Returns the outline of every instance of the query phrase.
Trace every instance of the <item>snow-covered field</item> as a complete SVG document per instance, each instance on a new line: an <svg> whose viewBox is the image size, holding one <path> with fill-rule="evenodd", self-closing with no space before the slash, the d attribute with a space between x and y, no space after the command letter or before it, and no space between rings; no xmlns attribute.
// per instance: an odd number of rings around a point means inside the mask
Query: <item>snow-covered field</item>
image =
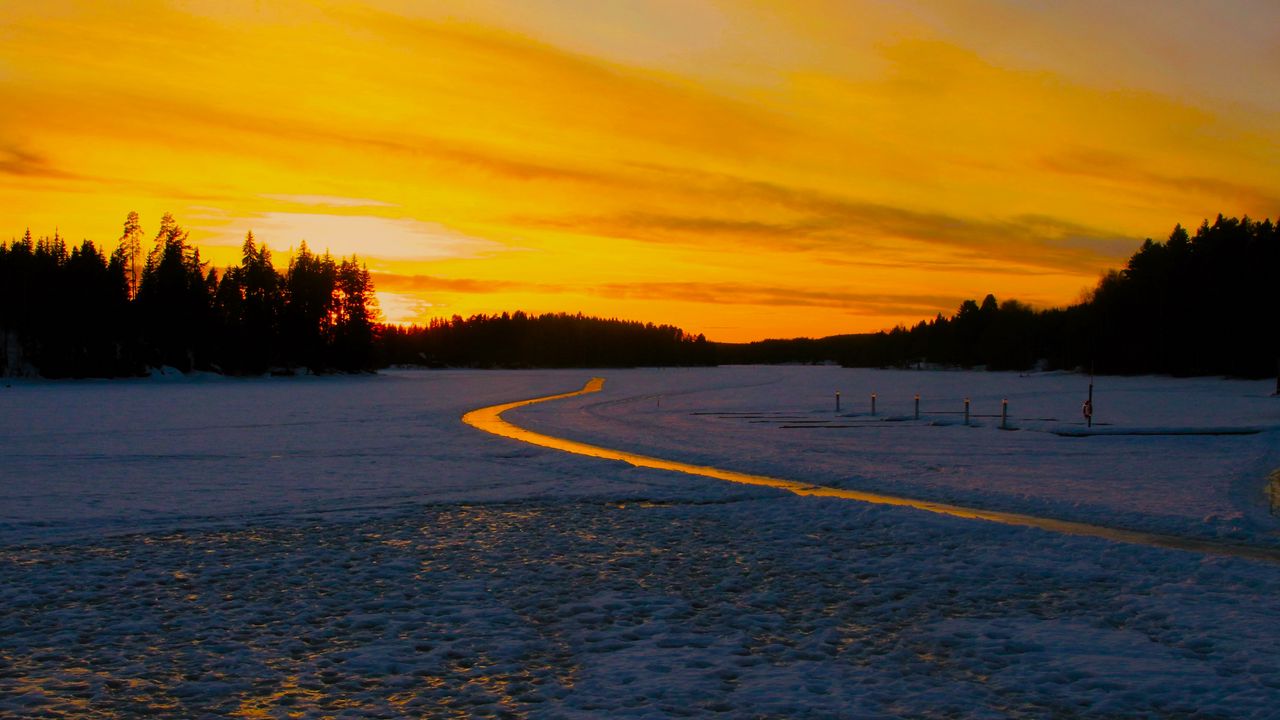
<svg viewBox="0 0 1280 720"><path fill-rule="evenodd" d="M1216 379L1094 378L1094 425L1088 429L1080 411L1090 383L1088 376L1060 373L1039 374L852 370L832 367L776 367L727 369L641 371L608 379L604 394L516 409L506 419L537 431L656 456L832 486L1142 530L1280 546L1280 530L1264 494L1269 473L1280 467L1280 398L1272 397L1274 381L1247 382ZM1002 401L1009 402L1006 429L1001 428ZM969 425L964 425L964 399L970 399ZM841 412L835 412L835 392L841 392ZM876 414L872 416L870 394L876 394ZM918 421L914 398L921 397Z"/></svg>
<svg viewBox="0 0 1280 720"><path fill-rule="evenodd" d="M591 372L400 372L375 377L46 383L10 381L0 399L0 717L665 717L1275 717L1280 691L1280 564L1170 550L745 486L561 453L487 435L458 422L464 412L483 405L577 389ZM1267 382L1100 377L1095 386L1095 428L1110 434L1071 438L1052 432L1078 430L1088 379L1079 375L869 371L819 367L607 371L604 392L510 411L507 419L539 431L655 456L840 487L1256 546L1280 547L1265 484L1280 462L1280 402ZM1155 434L1206 430L1258 430L1244 435ZM999 424L1000 400L1008 398L1011 431ZM971 398L970 426L958 414Z"/></svg>

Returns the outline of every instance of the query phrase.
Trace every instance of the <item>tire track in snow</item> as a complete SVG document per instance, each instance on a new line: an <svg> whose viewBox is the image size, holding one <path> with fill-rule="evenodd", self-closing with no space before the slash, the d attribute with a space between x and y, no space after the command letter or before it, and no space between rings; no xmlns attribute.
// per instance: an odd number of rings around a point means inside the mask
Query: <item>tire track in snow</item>
<svg viewBox="0 0 1280 720"><path fill-rule="evenodd" d="M502 419L502 414L509 410L528 405L570 398L597 392L603 389L605 379L597 377L588 381L581 390L484 407L464 414L461 420L466 424L492 434L539 446L591 457L625 462L633 466L678 472L736 483L777 488L804 496L830 497L884 505L908 507L944 515L1029 527L1066 534L1095 537L1119 542L1280 563L1280 549L1230 544L1164 534L1143 532L1024 514L990 510L825 486L669 460L547 435L522 428Z"/></svg>

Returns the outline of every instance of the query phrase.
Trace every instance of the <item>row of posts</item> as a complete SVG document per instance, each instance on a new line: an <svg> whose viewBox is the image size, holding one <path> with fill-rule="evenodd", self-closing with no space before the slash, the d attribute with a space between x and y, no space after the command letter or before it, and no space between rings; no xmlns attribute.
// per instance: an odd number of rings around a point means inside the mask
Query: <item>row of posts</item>
<svg viewBox="0 0 1280 720"><path fill-rule="evenodd" d="M1008 425L1008 399L1002 399L1001 404L1001 429L1007 429ZM969 425L970 419L970 399L966 397L963 402L964 425ZM920 396L917 392L914 397L914 419L919 421L920 415ZM873 417L876 413L877 394L871 392L870 399L870 410ZM835 408L838 413L841 408L841 393L836 390L835 397Z"/></svg>

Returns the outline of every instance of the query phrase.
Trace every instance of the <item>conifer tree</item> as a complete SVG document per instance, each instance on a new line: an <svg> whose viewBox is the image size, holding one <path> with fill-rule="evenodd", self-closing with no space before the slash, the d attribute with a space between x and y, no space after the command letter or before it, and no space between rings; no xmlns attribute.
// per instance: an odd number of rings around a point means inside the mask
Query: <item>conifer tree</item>
<svg viewBox="0 0 1280 720"><path fill-rule="evenodd" d="M128 215L124 224L123 231L112 259L118 259L119 263L126 273L128 295L130 299L136 297L143 269L142 240L143 234L139 214L135 211L131 211Z"/></svg>
<svg viewBox="0 0 1280 720"><path fill-rule="evenodd" d="M317 371L324 369L334 320L336 269L333 259L327 252L324 256L315 256L303 240L296 255L291 259L285 279L284 340L294 355L292 361Z"/></svg>
<svg viewBox="0 0 1280 720"><path fill-rule="evenodd" d="M176 223L171 215L165 214L141 280L137 299L142 316L144 337L152 350L154 363L173 366L185 372L202 365L201 345L207 343L211 305L207 280L198 250L188 244L189 233Z"/></svg>
<svg viewBox="0 0 1280 720"><path fill-rule="evenodd" d="M337 295L334 335L335 360L340 370L355 371L370 369L373 363L373 349L377 311L371 278L367 268L359 264L354 254L350 260L343 259L338 269L336 287Z"/></svg>

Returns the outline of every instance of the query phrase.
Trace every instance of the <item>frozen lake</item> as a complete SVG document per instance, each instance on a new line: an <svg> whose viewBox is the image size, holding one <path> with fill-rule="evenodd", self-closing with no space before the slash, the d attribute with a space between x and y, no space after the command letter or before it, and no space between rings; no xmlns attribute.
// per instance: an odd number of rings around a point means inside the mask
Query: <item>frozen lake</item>
<svg viewBox="0 0 1280 720"><path fill-rule="evenodd" d="M432 716L639 717L724 714L749 717L1139 716L1270 717L1280 694L1280 565L1133 545L741 485L556 452L484 434L458 420L479 406L578 389L593 373L582 371L392 372L373 377L240 380L217 378L75 383L11 382L0 394L0 701L2 716ZM1280 530L1266 492L1268 475L1280 465L1280 403L1268 382L1103 377L1095 380L1095 429L1109 434L1075 438L1089 378L1076 375L873 371L816 366L606 371L603 392L510 411L506 419L544 433L653 456L812 483L1258 547L1280 547ZM1001 400L1009 401L1008 430L1000 427Z"/></svg>

